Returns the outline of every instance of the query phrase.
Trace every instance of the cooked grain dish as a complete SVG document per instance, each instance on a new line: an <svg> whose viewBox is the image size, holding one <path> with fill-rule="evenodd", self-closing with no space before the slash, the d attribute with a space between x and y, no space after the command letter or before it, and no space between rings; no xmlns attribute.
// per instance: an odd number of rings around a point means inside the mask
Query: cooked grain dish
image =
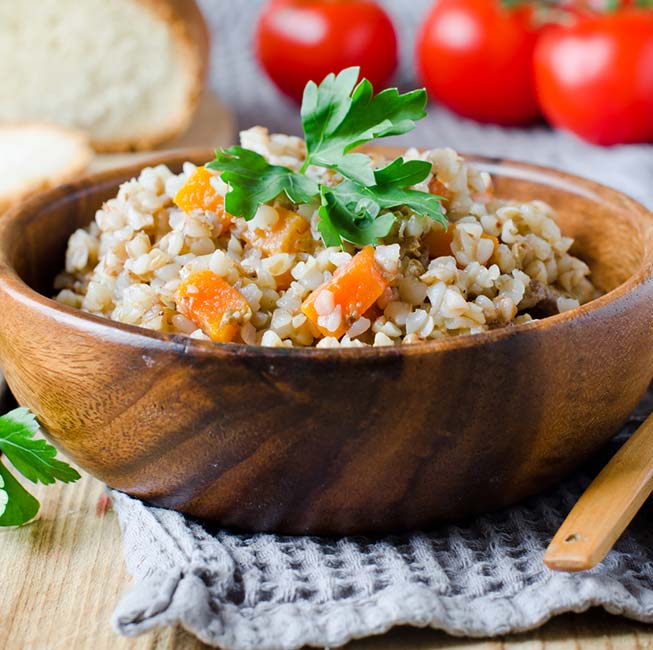
<svg viewBox="0 0 653 650"><path fill-rule="evenodd" d="M178 176L162 165L147 169L120 187L118 194L99 209L91 226L76 231L69 239L64 272L56 279L57 298L61 303L124 323L201 339L276 347L289 346L339 347L384 346L475 333L512 325L575 308L598 294L589 279L589 266L569 252L573 239L562 235L553 210L541 201L520 202L495 199L490 177L468 165L452 149L436 149L424 152L408 149L403 158L427 160L433 173L414 189L439 195L450 226L446 232L437 222L404 206L394 211L397 218L391 232L376 246L325 247L318 229L318 204L292 204L285 194L258 208L252 221L232 217L224 211L224 197L229 189L218 173L186 163ZM272 164L300 170L306 149L302 139L270 133L258 126L241 134L242 145L261 154ZM306 174L326 185L336 185L342 179L332 171L310 166ZM378 168L387 162L377 157L372 160Z"/></svg>

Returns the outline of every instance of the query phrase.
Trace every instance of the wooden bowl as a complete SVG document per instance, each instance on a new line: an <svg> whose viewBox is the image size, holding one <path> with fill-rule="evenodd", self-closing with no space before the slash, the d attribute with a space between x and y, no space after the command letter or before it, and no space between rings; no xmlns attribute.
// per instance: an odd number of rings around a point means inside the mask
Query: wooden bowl
<svg viewBox="0 0 653 650"><path fill-rule="evenodd" d="M458 519L511 504L541 490L566 475L607 441L634 408L653 374L653 218L640 204L612 189L550 169L503 160L468 157L493 175L499 197L546 200L559 212L562 231L576 239L576 250L591 266L595 283L609 293L581 308L538 321L481 334L406 346L360 349L276 349L204 342L116 323L62 306L51 300L53 278L62 266L67 239L76 228L87 225L102 202L115 194L119 183L138 173L138 167L102 173L33 198L0 219L0 357L7 380L19 402L34 411L54 442L82 467L112 487L148 501L238 529L292 533L367 533L429 527L441 520ZM194 152L165 160L176 171L187 157L203 163L211 154Z"/></svg>

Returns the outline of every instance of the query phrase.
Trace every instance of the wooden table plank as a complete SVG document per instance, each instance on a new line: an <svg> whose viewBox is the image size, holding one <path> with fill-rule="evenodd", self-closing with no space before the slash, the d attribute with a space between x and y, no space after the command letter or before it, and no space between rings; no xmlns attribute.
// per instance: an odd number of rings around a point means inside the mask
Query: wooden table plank
<svg viewBox="0 0 653 650"><path fill-rule="evenodd" d="M96 514L96 507L103 490L98 482L85 475L79 483L69 486L40 487L35 491L42 504L42 509L36 521L20 529L0 529L0 649L39 650L71 650L91 648L95 650L198 650L204 646L182 630L167 629L132 639L116 636L110 625L110 615L121 594L128 588L129 579L123 563L119 529L114 512ZM496 640L472 640L456 639L435 631L399 628L384 636L357 641L348 646L346 650L439 650L443 648L466 650L556 650L572 648L579 650L653 650L653 628L598 612L559 617L539 630Z"/></svg>

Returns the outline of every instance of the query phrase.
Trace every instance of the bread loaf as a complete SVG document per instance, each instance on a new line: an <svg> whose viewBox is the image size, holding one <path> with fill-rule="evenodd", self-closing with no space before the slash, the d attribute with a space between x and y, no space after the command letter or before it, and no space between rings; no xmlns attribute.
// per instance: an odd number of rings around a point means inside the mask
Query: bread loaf
<svg viewBox="0 0 653 650"><path fill-rule="evenodd" d="M93 146L99 151L125 151L151 148L181 133L189 124L201 93L208 56L208 32L195 0L19 0L0 0L0 123L20 121L47 121L80 128L88 132Z"/></svg>
<svg viewBox="0 0 653 650"><path fill-rule="evenodd" d="M45 124L23 124L8 126L0 126L0 213L33 192L70 180L84 171L90 162L93 154L85 136L82 132L63 127Z"/></svg>

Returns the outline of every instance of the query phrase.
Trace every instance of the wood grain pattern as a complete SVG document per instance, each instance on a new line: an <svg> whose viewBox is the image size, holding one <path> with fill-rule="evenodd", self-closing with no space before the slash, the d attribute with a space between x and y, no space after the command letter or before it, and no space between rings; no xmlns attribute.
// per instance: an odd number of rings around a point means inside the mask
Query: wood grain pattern
<svg viewBox="0 0 653 650"><path fill-rule="evenodd" d="M564 174L525 164L479 159L475 163L494 173L498 196L545 199L560 211L562 231L577 238L578 251L590 264L599 285L611 293L577 310L524 325L476 335L407 346L360 349L277 349L215 344L137 329L60 306L30 288L49 296L70 232L88 223L96 207L115 193L117 184L138 170L110 171L39 197L6 216L0 224L0 354L8 383L20 402L34 410L56 443L81 466L110 485L154 503L243 529L297 533L352 533L421 528L443 519L458 519L507 505L556 482L599 448L626 419L650 381L653 364L653 220L643 207L616 191ZM185 154L167 160L177 169ZM209 158L209 152L194 156L198 163Z"/></svg>
<svg viewBox="0 0 653 650"><path fill-rule="evenodd" d="M164 629L132 639L117 636L109 624L110 615L121 594L129 587L129 580L123 565L120 536L115 514L110 511L103 516L96 515L97 502L102 493L102 484L84 474L83 480L75 485L39 486L35 491L43 506L37 521L19 529L0 530L0 648L8 650L185 650L199 650L206 647L181 629ZM529 633L493 639L471 640L454 638L429 629L397 628L385 635L358 641L346 646L347 650L552 650L572 648L576 650L647 650L653 647L653 628L594 610L589 614L558 617L542 628Z"/></svg>
<svg viewBox="0 0 653 650"><path fill-rule="evenodd" d="M622 447L591 484L576 504L555 535L544 556L544 561L549 568L562 571L581 571L590 569L603 560L650 494L653 487L653 415L651 415Z"/></svg>

